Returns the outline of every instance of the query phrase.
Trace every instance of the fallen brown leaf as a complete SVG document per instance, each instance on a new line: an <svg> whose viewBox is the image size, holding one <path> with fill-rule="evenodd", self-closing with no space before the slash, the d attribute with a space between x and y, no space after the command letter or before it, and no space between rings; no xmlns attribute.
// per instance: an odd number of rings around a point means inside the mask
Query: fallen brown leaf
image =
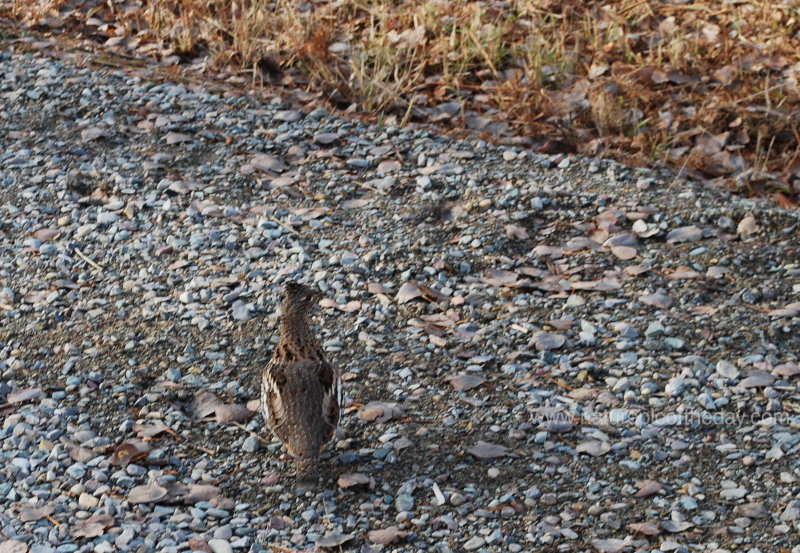
<svg viewBox="0 0 800 553"><path fill-rule="evenodd" d="M408 536L408 532L399 530L396 526L390 526L389 528L369 531L367 537L370 542L384 546L400 542Z"/></svg>
<svg viewBox="0 0 800 553"><path fill-rule="evenodd" d="M92 538L101 536L105 533L105 529L114 525L114 518L106 514L94 514L88 518L77 523L71 530L72 537L79 538Z"/></svg>
<svg viewBox="0 0 800 553"><path fill-rule="evenodd" d="M478 387L484 383L486 379L478 375L464 374L460 374L456 375L452 375L445 378L456 391L467 391Z"/></svg>
<svg viewBox="0 0 800 553"><path fill-rule="evenodd" d="M358 416L362 421L371 422L375 421L383 423L395 418L403 417L407 408L405 406L395 403L389 403L377 401L372 401L358 411Z"/></svg>
<svg viewBox="0 0 800 553"><path fill-rule="evenodd" d="M349 489L355 487L370 485L370 479L367 475L360 473L347 473L342 475L341 475L337 481L338 486L343 489Z"/></svg>
<svg viewBox="0 0 800 553"><path fill-rule="evenodd" d="M468 452L480 460L489 460L506 456L507 454L507 448L504 446L487 442L479 441L477 445L467 448L467 452Z"/></svg>

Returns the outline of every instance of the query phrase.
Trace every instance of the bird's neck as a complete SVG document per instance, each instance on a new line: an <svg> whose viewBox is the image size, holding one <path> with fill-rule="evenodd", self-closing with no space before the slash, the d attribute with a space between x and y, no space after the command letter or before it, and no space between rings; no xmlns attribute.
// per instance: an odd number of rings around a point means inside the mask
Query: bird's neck
<svg viewBox="0 0 800 553"><path fill-rule="evenodd" d="M280 338L277 353L288 361L303 359L317 359L320 350L319 345L310 329L306 314L293 312L282 313L279 329L279 334Z"/></svg>

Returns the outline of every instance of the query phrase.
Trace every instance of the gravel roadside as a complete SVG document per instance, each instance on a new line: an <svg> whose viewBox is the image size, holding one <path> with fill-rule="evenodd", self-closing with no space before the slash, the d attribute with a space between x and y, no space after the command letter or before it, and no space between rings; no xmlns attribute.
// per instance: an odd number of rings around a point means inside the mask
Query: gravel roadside
<svg viewBox="0 0 800 553"><path fill-rule="evenodd" d="M601 160L543 156L473 140L454 141L425 131L376 127L253 100L12 51L7 44L0 56L0 403L3 460L0 475L0 552L298 551L319 549L375 551L800 551L800 390L800 214ZM314 284L327 295L315 320L330 360L344 375L348 406L340 435L325 453L326 478L314 492L294 494L292 467L255 412L259 373L275 341L277 289L286 278Z"/></svg>

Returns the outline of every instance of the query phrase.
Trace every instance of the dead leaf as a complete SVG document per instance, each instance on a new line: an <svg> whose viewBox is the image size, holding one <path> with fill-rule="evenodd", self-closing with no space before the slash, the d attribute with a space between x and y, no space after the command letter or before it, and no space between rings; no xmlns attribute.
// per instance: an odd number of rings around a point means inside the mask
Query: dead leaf
<svg viewBox="0 0 800 553"><path fill-rule="evenodd" d="M284 161L274 155L268 154L255 154L249 164L254 168L267 173L281 173L287 170L289 168Z"/></svg>
<svg viewBox="0 0 800 553"><path fill-rule="evenodd" d="M708 267L706 274L706 277L713 279L718 279L723 278L726 274L731 273L729 269L725 267L716 265L713 265Z"/></svg>
<svg viewBox="0 0 800 553"><path fill-rule="evenodd" d="M730 65L726 65L712 72L711 76L717 81L726 86L727 86L733 83L735 77L734 68Z"/></svg>
<svg viewBox="0 0 800 553"><path fill-rule="evenodd" d="M76 446L68 449L68 453L70 457L76 462L85 463L89 461L97 456L91 449Z"/></svg>
<svg viewBox="0 0 800 553"><path fill-rule="evenodd" d="M792 377L800 374L800 367L793 363L788 363L775 366L772 372L775 376L786 378Z"/></svg>
<svg viewBox="0 0 800 553"><path fill-rule="evenodd" d="M192 417L196 419L203 419L215 413L218 407L225 405L218 397L211 393L204 391L202 391L196 395L189 407L189 411Z"/></svg>
<svg viewBox="0 0 800 553"><path fill-rule="evenodd" d="M341 475L337 481L338 486L343 489L347 489L362 486L366 486L370 484L370 477L361 473L347 473L342 475Z"/></svg>
<svg viewBox="0 0 800 553"><path fill-rule="evenodd" d="M342 312L351 313L357 311L361 309L361 302L354 300L350 301L345 304L341 304L335 301L334 299L325 297L319 303L320 306L324 308L333 308L337 310Z"/></svg>
<svg viewBox="0 0 800 553"><path fill-rule="evenodd" d="M383 423L395 418L400 418L404 416L407 407L396 403L389 403L377 401L372 401L359 410L357 415L362 421L371 422L375 421Z"/></svg>
<svg viewBox="0 0 800 553"><path fill-rule="evenodd" d="M514 239L526 240L529 236L526 229L520 226L512 224L508 224L504 227L507 237Z"/></svg>
<svg viewBox="0 0 800 553"><path fill-rule="evenodd" d="M602 244L604 247L611 248L618 246L622 246L636 248L639 246L639 240L635 234L628 232L617 232L606 239Z"/></svg>
<svg viewBox="0 0 800 553"><path fill-rule="evenodd" d="M389 296L394 294L394 291L387 287L379 283L368 283L368 292L372 294L383 294Z"/></svg>
<svg viewBox="0 0 800 553"><path fill-rule="evenodd" d="M276 112L273 116L274 119L278 121L290 123L296 122L303 118L302 112L295 110L281 110Z"/></svg>
<svg viewBox="0 0 800 553"><path fill-rule="evenodd" d="M50 505L44 505L37 507L30 507L22 509L19 514L19 520L24 523L26 522L35 521L45 518L53 514L55 510L54 506Z"/></svg>
<svg viewBox="0 0 800 553"><path fill-rule="evenodd" d="M354 534L346 534L335 532L332 533L329 533L316 540L315 546L322 548L337 548L354 539Z"/></svg>
<svg viewBox="0 0 800 553"><path fill-rule="evenodd" d="M315 207L317 208L296 208L291 210L293 214L297 215L305 219L316 219L326 215L330 212L323 208Z"/></svg>
<svg viewBox="0 0 800 553"><path fill-rule="evenodd" d="M750 215L743 218L739 223L737 227L737 232L740 236L745 237L758 232L759 228L757 224L754 216Z"/></svg>
<svg viewBox="0 0 800 553"><path fill-rule="evenodd" d="M490 269L482 275L482 280L488 284L499 287L504 286L511 286L519 280L518 274L512 271L496 269Z"/></svg>
<svg viewBox="0 0 800 553"><path fill-rule="evenodd" d="M664 276L669 280L695 279L702 278L702 275L698 272L687 266L681 266L673 270L664 270Z"/></svg>
<svg viewBox="0 0 800 553"><path fill-rule="evenodd" d="M26 553L28 550L28 546L24 542L16 540L11 539L0 543L0 553Z"/></svg>
<svg viewBox="0 0 800 553"><path fill-rule="evenodd" d="M703 234L702 230L696 226L692 225L690 226L685 226L674 229L667 234L666 241L671 244L673 243L690 242L700 240Z"/></svg>
<svg viewBox="0 0 800 553"><path fill-rule="evenodd" d="M539 331L533 336L529 345L534 345L537 350L540 351L555 349L562 347L566 341L566 337L562 334L552 333L544 331Z"/></svg>
<svg viewBox="0 0 800 553"><path fill-rule="evenodd" d="M460 374L456 375L452 375L445 378L456 391L467 391L478 387L484 383L486 379L478 375L466 374Z"/></svg>
<svg viewBox="0 0 800 553"><path fill-rule="evenodd" d="M197 551L205 553L213 553L211 548L205 540L198 538L190 538L187 542L190 551Z"/></svg>
<svg viewBox="0 0 800 553"><path fill-rule="evenodd" d="M597 440L587 440L577 445L575 450L579 453L585 453L593 457L598 457L610 451L611 447L608 442Z"/></svg>
<svg viewBox="0 0 800 553"><path fill-rule="evenodd" d="M457 319L444 313L433 313L435 314L421 315L420 317L409 320L409 325L422 328L429 334L440 337L446 333L447 329L453 326L457 321Z"/></svg>
<svg viewBox="0 0 800 553"><path fill-rule="evenodd" d="M325 145L333 144L332 143L339 139L339 135L336 133L321 133L313 136L313 141L318 144Z"/></svg>
<svg viewBox="0 0 800 553"><path fill-rule="evenodd" d="M169 491L166 488L153 484L146 485L142 485L132 488L128 494L128 502L132 504L151 503L157 502L166 497Z"/></svg>
<svg viewBox="0 0 800 553"><path fill-rule="evenodd" d="M646 294L641 296L640 300L643 304L658 307L664 309L668 308L672 303L673 300L665 294L659 293L655 293L651 294Z"/></svg>
<svg viewBox="0 0 800 553"><path fill-rule="evenodd" d="M706 42L715 45L718 41L720 30L720 26L713 23L705 23L700 31L700 37Z"/></svg>
<svg viewBox="0 0 800 553"><path fill-rule="evenodd" d="M395 298L399 303L405 303L413 299L423 296L423 291L420 286L410 282L407 282L402 285Z"/></svg>
<svg viewBox="0 0 800 553"><path fill-rule="evenodd" d="M500 445L482 441L479 441L477 445L467 448L467 452L481 460L489 460L506 456L507 454L507 447Z"/></svg>
<svg viewBox="0 0 800 553"><path fill-rule="evenodd" d="M572 290L603 291L615 291L622 288L622 284L615 278L604 278L593 281L570 281L570 286Z"/></svg>
<svg viewBox="0 0 800 553"><path fill-rule="evenodd" d="M611 249L612 254L621 260L628 260L632 259L636 257L638 253L636 248L627 246L612 246Z"/></svg>
<svg viewBox="0 0 800 553"><path fill-rule="evenodd" d="M243 423L253 415L252 411L242 404L224 404L215 409L215 417L217 421L222 424L229 424L234 422L239 423Z"/></svg>
<svg viewBox="0 0 800 553"><path fill-rule="evenodd" d="M108 130L97 127L89 127L81 131L81 139L83 142L87 142L110 136L110 134Z"/></svg>
<svg viewBox="0 0 800 553"><path fill-rule="evenodd" d="M194 138L190 135L174 132L169 132L164 138L167 144L171 145L173 144L186 142L190 141Z"/></svg>
<svg viewBox="0 0 800 553"><path fill-rule="evenodd" d="M345 200L340 203L340 206L344 209L356 209L363 208L373 202L369 199L348 199L350 200Z"/></svg>
<svg viewBox="0 0 800 553"><path fill-rule="evenodd" d="M379 163L376 170L378 174L384 174L397 171L401 169L402 165L399 161L395 160L386 160Z"/></svg>
<svg viewBox="0 0 800 553"><path fill-rule="evenodd" d="M783 317L788 317L786 318L797 317L800 313L800 302L795 302L785 306L782 308L772 310L768 312L768 316Z"/></svg>
<svg viewBox="0 0 800 553"><path fill-rule="evenodd" d="M367 537L370 542L384 546L400 542L408 536L408 532L399 530L396 526L390 526L389 528L369 531Z"/></svg>
<svg viewBox="0 0 800 553"><path fill-rule="evenodd" d="M565 248L558 246L540 245L533 248L533 253L539 256L552 257L559 257L563 256L565 252Z"/></svg>
<svg viewBox="0 0 800 553"><path fill-rule="evenodd" d="M638 490L634 497L641 498L648 497L660 491L663 487L663 485L656 481L647 479L635 483Z"/></svg>
<svg viewBox="0 0 800 553"><path fill-rule="evenodd" d="M596 79L606 73L609 69L609 65L605 63L594 63L590 66L587 77L592 80Z"/></svg>
<svg viewBox="0 0 800 553"><path fill-rule="evenodd" d="M40 387L31 387L18 390L8 393L6 400L8 404L14 404L26 402L44 395Z"/></svg>
<svg viewBox="0 0 800 553"><path fill-rule="evenodd" d="M49 228L45 228L36 231L32 234L35 238L43 242L49 242L61 236L61 231L57 229Z"/></svg>
<svg viewBox="0 0 800 553"><path fill-rule="evenodd" d="M162 501L170 504L181 502L186 505L193 505L199 502L219 501L225 497L221 496L221 491L218 487L208 484L196 484L188 485L180 483L173 483L167 488L168 496Z"/></svg>
<svg viewBox="0 0 800 553"><path fill-rule="evenodd" d="M573 389L568 392L567 397L580 401L583 401L595 398L599 393L599 389L582 387Z"/></svg>
<svg viewBox="0 0 800 553"><path fill-rule="evenodd" d="M150 453L150 446L142 440L133 439L122 443L116 447L110 461L112 465L121 466L126 466L144 458Z"/></svg>
<svg viewBox="0 0 800 553"><path fill-rule="evenodd" d="M680 533L685 531L694 526L694 524L690 522L686 521L678 522L671 520L661 521L661 527L669 532L674 533Z"/></svg>
<svg viewBox="0 0 800 553"><path fill-rule="evenodd" d="M46 290L40 290L27 293L22 298L23 303L34 305L39 304L48 296L49 292Z"/></svg>
<svg viewBox="0 0 800 553"><path fill-rule="evenodd" d="M133 428L139 438L146 440L153 438L163 433L174 434L171 428L162 423L155 422L146 424L136 423Z"/></svg>
<svg viewBox="0 0 800 553"><path fill-rule="evenodd" d="M80 286L74 282L70 280L64 279L57 279L52 282L54 287L61 289L65 289L76 290L80 288Z"/></svg>
<svg viewBox="0 0 800 553"><path fill-rule="evenodd" d="M657 225L648 225L644 220L640 219L636 220L632 226L632 230L640 237L645 238L658 234L660 230Z"/></svg>
<svg viewBox="0 0 800 553"><path fill-rule="evenodd" d="M71 533L72 537L79 538L93 538L101 536L105 533L105 529L114 525L114 518L107 514L98 514L93 515L86 519L81 521L72 528Z"/></svg>
<svg viewBox="0 0 800 553"><path fill-rule="evenodd" d="M627 549L632 549L632 544L625 540L617 538L610 538L606 539L594 539L589 543L600 553L620 553Z"/></svg>
<svg viewBox="0 0 800 553"><path fill-rule="evenodd" d="M565 251L570 253L574 252L578 252L586 250L591 251L598 251L601 247L601 244L587 237L579 236L569 240L565 246Z"/></svg>
<svg viewBox="0 0 800 553"><path fill-rule="evenodd" d="M443 296L434 290L425 286L414 283L409 281L403 284L395 297L396 301L401 304L417 298L422 298L432 303L434 303L445 299L445 296Z"/></svg>
<svg viewBox="0 0 800 553"><path fill-rule="evenodd" d="M248 409L254 413L259 412L261 408L260 404L260 400L261 399L258 398L250 400L245 404Z"/></svg>
<svg viewBox="0 0 800 553"><path fill-rule="evenodd" d="M661 533L660 528L656 524L648 522L642 523L631 523L628 527L632 532L637 533L648 536L655 536Z"/></svg>
<svg viewBox="0 0 800 553"><path fill-rule="evenodd" d="M770 386L776 379L776 377L766 371L754 370L747 372L747 376L740 381L739 384L742 388L753 388Z"/></svg>
<svg viewBox="0 0 800 553"><path fill-rule="evenodd" d="M413 29L406 29L399 33L393 29L389 31L386 36L392 46L396 48L404 48L417 46L423 43L425 39L426 28L421 24Z"/></svg>

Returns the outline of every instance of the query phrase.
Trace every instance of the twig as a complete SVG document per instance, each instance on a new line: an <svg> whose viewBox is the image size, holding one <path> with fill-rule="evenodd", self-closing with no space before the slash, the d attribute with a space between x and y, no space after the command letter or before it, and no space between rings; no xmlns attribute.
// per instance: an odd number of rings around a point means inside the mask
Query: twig
<svg viewBox="0 0 800 553"><path fill-rule="evenodd" d="M296 235L296 236L300 236L300 233L283 223L278 219L275 217L269 214L268 219L277 224L288 231Z"/></svg>
<svg viewBox="0 0 800 553"><path fill-rule="evenodd" d="M100 271L104 271L104 268L95 262L83 253L77 246L74 250L76 254L92 267Z"/></svg>
<svg viewBox="0 0 800 553"><path fill-rule="evenodd" d="M184 444L191 448L196 449L205 453L212 456L216 456L217 452L205 447L189 443Z"/></svg>
<svg viewBox="0 0 800 553"><path fill-rule="evenodd" d="M669 184L667 188L670 189L675 185L677 184L679 180L682 176L683 172L687 165L689 161L689 157L687 156L683 163L681 167L675 175L673 181Z"/></svg>
<svg viewBox="0 0 800 553"><path fill-rule="evenodd" d="M357 182L356 183L357 185L361 187L372 191L382 195L387 195L387 192L383 190L376 187L374 187L365 183Z"/></svg>
<svg viewBox="0 0 800 553"><path fill-rule="evenodd" d="M410 100L408 104L408 107L401 122L400 127L405 127L409 120L411 116L415 101L418 95L415 93Z"/></svg>
<svg viewBox="0 0 800 553"><path fill-rule="evenodd" d="M563 388L569 391L573 391L575 389L573 388L560 382L554 378L548 375L541 375L542 377L558 386Z"/></svg>
<svg viewBox="0 0 800 553"><path fill-rule="evenodd" d="M301 553L301 550L299 550L283 546L277 545L268 545L267 547L274 552L285 553ZM315 548L311 551L321 551Z"/></svg>
<svg viewBox="0 0 800 553"><path fill-rule="evenodd" d="M50 515L45 515L45 518L49 521L55 526L59 528L59 530L63 531L63 527L61 523Z"/></svg>
<svg viewBox="0 0 800 553"><path fill-rule="evenodd" d="M762 308L748 303L744 303L745 306L755 311L763 313L767 313L773 310L770 309L764 308Z"/></svg>
<svg viewBox="0 0 800 553"><path fill-rule="evenodd" d="M232 420L232 424L238 427L249 434L254 437L262 443L267 445L271 442L265 440L261 437L255 432L250 430L240 423Z"/></svg>

